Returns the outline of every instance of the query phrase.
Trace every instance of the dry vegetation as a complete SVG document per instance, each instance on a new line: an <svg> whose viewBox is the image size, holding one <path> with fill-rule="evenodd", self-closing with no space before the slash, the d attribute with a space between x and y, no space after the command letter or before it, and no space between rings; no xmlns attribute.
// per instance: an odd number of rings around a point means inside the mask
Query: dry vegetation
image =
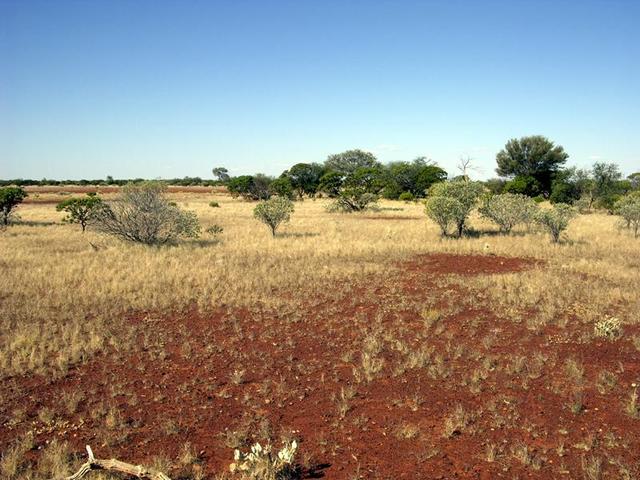
<svg viewBox="0 0 640 480"><path fill-rule="evenodd" d="M274 237L253 218L253 205L219 194L171 193L178 205L196 212L204 229L217 223L225 230L220 237L186 241L175 247L152 248L126 244L60 223L61 215L47 199L60 197L43 191L38 201L20 206L21 223L0 233L0 441L2 478L40 478L68 473L82 461L83 443L89 441L101 456L125 454L127 461L147 461L179 478L200 478L224 470L232 460L232 450L259 441L301 440L299 463L304 472L322 471L327 478L387 478L400 471L412 478L639 478L640 407L636 390L640 382L640 242L618 229L615 217L597 214L579 216L569 227L567 241L553 245L545 234L519 229L507 237L476 216L470 224L486 234L459 239L441 239L437 226L427 220L420 203L383 202L381 211L350 215L327 213L324 200L297 202L291 221ZM484 260L453 256L423 256L434 253L483 255ZM533 259L511 268L506 256Z"/></svg>

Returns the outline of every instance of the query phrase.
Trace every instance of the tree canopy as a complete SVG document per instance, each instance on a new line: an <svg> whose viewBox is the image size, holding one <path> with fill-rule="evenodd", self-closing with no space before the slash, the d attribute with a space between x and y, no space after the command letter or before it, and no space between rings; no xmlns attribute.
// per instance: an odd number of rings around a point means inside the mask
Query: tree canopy
<svg viewBox="0 0 640 480"><path fill-rule="evenodd" d="M548 196L551 192L552 181L556 172L560 170L567 160L569 156L560 145L556 145L544 136L536 135L509 140L503 149L496 155L497 167L496 172L502 177L529 177L533 179L539 184L542 194ZM515 193L526 193L524 192L511 192Z"/></svg>

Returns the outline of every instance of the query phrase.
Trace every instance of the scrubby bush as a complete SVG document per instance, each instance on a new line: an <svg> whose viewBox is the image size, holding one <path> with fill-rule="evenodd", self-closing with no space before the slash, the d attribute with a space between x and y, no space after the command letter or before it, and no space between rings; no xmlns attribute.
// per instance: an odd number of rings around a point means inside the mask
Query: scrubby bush
<svg viewBox="0 0 640 480"><path fill-rule="evenodd" d="M288 222L291 214L294 210L294 206L292 201L286 198L280 197L274 197L270 199L259 203L254 210L254 217L269 227L273 236L275 237L276 231L280 224Z"/></svg>
<svg viewBox="0 0 640 480"><path fill-rule="evenodd" d="M474 182L463 180L437 183L432 186L429 191L429 196L425 203L426 214L439 225L443 236L447 236L451 225L455 226L457 236L461 237L464 230L469 215L475 206L478 200L484 191L484 186L479 182Z"/></svg>
<svg viewBox="0 0 640 480"><path fill-rule="evenodd" d="M551 209L540 210L536 216L536 221L547 230L550 234L554 243L559 242L562 232L566 230L570 222L576 215L576 210L567 204L559 203L550 208Z"/></svg>
<svg viewBox="0 0 640 480"><path fill-rule="evenodd" d="M500 230L505 233L509 233L517 224L529 223L533 221L537 208L535 202L528 196L521 194L504 193L506 194L495 195L485 198L479 210L481 215L497 224Z"/></svg>
<svg viewBox="0 0 640 480"><path fill-rule="evenodd" d="M27 197L27 193L22 187L7 187L3 188L0 188L0 213L2 216L2 225L8 225L14 208L21 203Z"/></svg>
<svg viewBox="0 0 640 480"><path fill-rule="evenodd" d="M380 169L376 167L362 167L356 169L353 173L349 174L343 181L342 186L334 203L329 207L330 211L338 211L346 213L359 212L368 209L374 208L379 198L379 193L383 187L381 173Z"/></svg>
<svg viewBox="0 0 640 480"><path fill-rule="evenodd" d="M224 230L223 227L217 224L214 224L206 229L205 232L209 235L214 238L216 238L223 233Z"/></svg>
<svg viewBox="0 0 640 480"><path fill-rule="evenodd" d="M414 201L415 197L414 197L413 193L409 192L404 192L399 195L398 199L402 201L409 202Z"/></svg>
<svg viewBox="0 0 640 480"><path fill-rule="evenodd" d="M276 453L268 443L264 448L258 443L254 444L249 452L244 453L237 449L234 452L234 462L229 466L232 473L238 472L245 475L245 478L260 480L285 480L294 478L296 476L294 460L297 449L297 443L294 439L291 443L287 443Z"/></svg>
<svg viewBox="0 0 640 480"><path fill-rule="evenodd" d="M151 245L160 245L174 242L181 237L198 237L200 230L198 219L194 213L184 211L169 202L166 196L166 186L158 182L145 182L140 184L129 184L122 188L118 198L114 201L109 203L103 203L96 213L93 221L98 231L129 241Z"/></svg>
<svg viewBox="0 0 640 480"><path fill-rule="evenodd" d="M219 202L215 201L211 201L210 203L209 201L209 207L215 208L219 208L220 206Z"/></svg>
<svg viewBox="0 0 640 480"><path fill-rule="evenodd" d="M625 226L633 231L635 237L637 238L640 232L640 192L633 192L633 193L626 195L616 202L615 207L616 213L621 216Z"/></svg>
<svg viewBox="0 0 640 480"><path fill-rule="evenodd" d="M62 222L79 224L81 226L82 232L85 232L87 226L94 218L98 212L102 204L102 200L94 193L89 193L86 197L76 198L70 198L59 203L56 207L56 211L63 211L67 213Z"/></svg>

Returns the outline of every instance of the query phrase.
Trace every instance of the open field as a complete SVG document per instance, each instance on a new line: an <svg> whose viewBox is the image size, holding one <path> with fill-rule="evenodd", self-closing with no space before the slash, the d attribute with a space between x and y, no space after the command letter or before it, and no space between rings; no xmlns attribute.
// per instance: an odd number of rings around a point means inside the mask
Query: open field
<svg viewBox="0 0 640 480"><path fill-rule="evenodd" d="M353 479L523 479L640 479L640 402L637 396L640 370L640 242L617 227L616 217L598 214L578 216L566 233L569 240L554 246L543 233L521 229L508 236L497 235L495 227L475 217L470 223L479 234L458 240L441 238L419 203L382 202L382 211L348 215L325 212L326 200L297 202L291 222L275 237L251 216L254 205L222 194L187 190L170 193L179 206L196 212L204 228L217 223L225 229L219 240L204 237L172 247L154 248L125 244L60 222L62 215L55 211L56 192L39 192L43 200L18 207L21 223L0 232L0 423L1 478L43 478L72 472L83 460L84 445L90 444L98 456L158 465L174 478L215 478L228 470L235 447L293 438L300 442L298 460L302 478ZM612 318L622 325L609 337L596 334ZM220 208L208 207L211 200L219 201Z"/></svg>

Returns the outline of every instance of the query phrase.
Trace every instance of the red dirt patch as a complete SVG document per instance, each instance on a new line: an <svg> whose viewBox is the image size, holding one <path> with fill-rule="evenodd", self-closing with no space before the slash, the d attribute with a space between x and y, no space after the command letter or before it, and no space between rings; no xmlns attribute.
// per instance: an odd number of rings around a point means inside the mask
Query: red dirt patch
<svg viewBox="0 0 640 480"><path fill-rule="evenodd" d="M492 255L462 255L439 253L421 255L414 259L403 264L402 267L410 271L422 271L439 275L453 274L460 275L474 275L493 274L515 272L530 268L539 263L539 261L531 259L498 256Z"/></svg>
<svg viewBox="0 0 640 480"><path fill-rule="evenodd" d="M565 331L552 324L532 331L525 322L500 313L481 296L446 281L448 274L472 275L521 270L534 264L532 260L435 254L422 256L403 265L390 278L369 278L358 285L328 285L324 297L303 299L279 311L222 308L210 313L187 311L170 315L142 312L127 317L137 332L137 347L131 352L108 352L74 368L61 380L39 377L7 379L0 388L0 446L3 450L18 433L36 427L38 446L55 437L67 439L78 453L89 443L97 455L144 463L152 453L162 453L176 460L183 442L192 442L209 475L228 469L236 440L246 444L283 434L298 437L305 478L348 479L409 479L582 478L582 457L607 458L619 463L601 462L606 478L616 478L621 464L633 475L639 474L636 439L640 437L640 421L628 418L620 404L631 392L629 385L640 377L640 356L629 340L584 342L578 322ZM585 368L581 385L568 385L565 360L575 359ZM75 390L85 396L75 413L64 412L64 397ZM602 394L596 387L598 374L607 369L617 380ZM56 419L47 425L37 414L45 407L57 412ZM364 350L373 359L371 379L364 374ZM447 421L459 406L464 416L447 431ZM16 408L26 408L25 420L16 424L12 422ZM579 393L583 406L577 414L570 410ZM117 421L108 421L109 410L117 412ZM489 461L487 451L495 452L495 461Z"/></svg>

